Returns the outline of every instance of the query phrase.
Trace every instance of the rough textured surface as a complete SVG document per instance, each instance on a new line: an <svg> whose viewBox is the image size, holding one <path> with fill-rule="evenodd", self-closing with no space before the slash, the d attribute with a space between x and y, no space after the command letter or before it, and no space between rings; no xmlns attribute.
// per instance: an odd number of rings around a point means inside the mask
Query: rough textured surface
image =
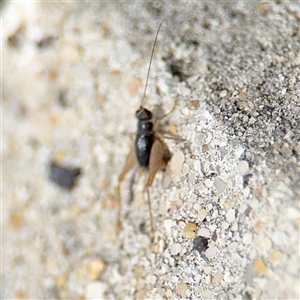
<svg viewBox="0 0 300 300"><path fill-rule="evenodd" d="M7 3L2 10L2 44L3 48L2 71L3 112L2 117L2 162L3 170L2 211L2 299L24 298L31 299L210 299L299 299L299 264L300 130L300 39L299 32L300 6L295 2L278 1L267 3L201 3L161 4L157 2L145 4L131 3L116 4L84 3ZM116 231L118 204L118 179L136 127L135 110L139 107L154 37L159 24L164 17L167 21L160 32L147 94L147 108L155 110L157 103L167 112L175 102L176 110L162 125L164 131L182 138L165 140L174 155L166 172L157 174L151 189L151 196L156 235L155 243L151 244L148 206L143 192L146 176L140 172L130 172L121 185L124 227L118 237ZM71 190L64 190L49 180L49 165L52 160L82 169L77 185ZM192 235L185 227L194 223Z"/></svg>

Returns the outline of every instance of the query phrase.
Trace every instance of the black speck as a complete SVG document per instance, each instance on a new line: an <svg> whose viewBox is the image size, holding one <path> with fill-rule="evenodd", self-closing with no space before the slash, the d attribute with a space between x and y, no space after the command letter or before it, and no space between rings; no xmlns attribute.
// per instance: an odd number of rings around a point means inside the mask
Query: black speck
<svg viewBox="0 0 300 300"><path fill-rule="evenodd" d="M215 242L217 239L217 235L215 231L212 236L212 240Z"/></svg>
<svg viewBox="0 0 300 300"><path fill-rule="evenodd" d="M252 174L248 174L244 176L243 177L243 187L246 188L248 186L249 182L249 180L254 176Z"/></svg>
<svg viewBox="0 0 300 300"><path fill-rule="evenodd" d="M199 236L195 238L193 244L193 250L197 250L198 251L200 255L208 249L208 238L200 236Z"/></svg>
<svg viewBox="0 0 300 300"><path fill-rule="evenodd" d="M21 46L21 42L23 35L23 28L21 27L14 33L7 38L7 42L8 46L12 47L13 48L19 48Z"/></svg>
<svg viewBox="0 0 300 300"><path fill-rule="evenodd" d="M252 209L249 205L244 213L246 215L244 216L249 216L249 215L252 210Z"/></svg>
<svg viewBox="0 0 300 300"><path fill-rule="evenodd" d="M58 92L58 103L63 107L67 107L69 103L67 95L67 91L63 89L60 89Z"/></svg>
<svg viewBox="0 0 300 300"><path fill-rule="evenodd" d="M76 182L77 178L80 174L81 172L80 168L68 167L62 166L57 163L52 161L50 165L49 176L50 180L58 185L63 188L69 190L73 187Z"/></svg>
<svg viewBox="0 0 300 300"><path fill-rule="evenodd" d="M185 66L183 60L175 60L173 57L169 56L166 59L168 63L168 68L169 72L174 76L172 77L178 77L179 81L185 81L187 77L186 73L185 72Z"/></svg>
<svg viewBox="0 0 300 300"><path fill-rule="evenodd" d="M41 39L41 40L36 43L38 44L36 44L38 48L45 49L49 47L54 43L52 42L56 39L54 37L48 36Z"/></svg>
<svg viewBox="0 0 300 300"><path fill-rule="evenodd" d="M251 294L247 291L246 293L245 291L244 299L247 300L252 300L252 298Z"/></svg>
<svg viewBox="0 0 300 300"><path fill-rule="evenodd" d="M142 234L146 234L146 230L147 226L146 226L145 222L143 222L139 225L139 229Z"/></svg>

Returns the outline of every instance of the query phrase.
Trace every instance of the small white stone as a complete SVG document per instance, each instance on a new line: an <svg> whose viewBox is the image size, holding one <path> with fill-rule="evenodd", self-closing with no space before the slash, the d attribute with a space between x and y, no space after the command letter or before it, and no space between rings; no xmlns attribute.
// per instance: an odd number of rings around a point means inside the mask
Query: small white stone
<svg viewBox="0 0 300 300"><path fill-rule="evenodd" d="M213 181L209 179L206 179L204 182L205 186L209 188L213 186Z"/></svg>
<svg viewBox="0 0 300 300"><path fill-rule="evenodd" d="M297 208L289 207L287 210L287 216L288 216L293 219L299 218L300 214L299 210L295 209Z"/></svg>
<svg viewBox="0 0 300 300"><path fill-rule="evenodd" d="M219 194L225 191L226 187L227 187L224 181L220 179L216 179L214 182L214 185L216 189L218 194Z"/></svg>
<svg viewBox="0 0 300 300"><path fill-rule="evenodd" d="M224 275L220 272L219 272L215 274L212 279L212 283L217 283L221 281L222 279L223 281Z"/></svg>
<svg viewBox="0 0 300 300"><path fill-rule="evenodd" d="M242 241L245 245L247 245L251 244L252 240L252 234L249 232L247 233L243 236Z"/></svg>
<svg viewBox="0 0 300 300"><path fill-rule="evenodd" d="M170 166L172 173L176 176L180 174L182 169L185 158L183 152L179 151L178 151L174 153L171 159Z"/></svg>
<svg viewBox="0 0 300 300"><path fill-rule="evenodd" d="M212 297L212 292L210 290L206 289L207 290L203 290L202 294L201 292L202 298L207 299L213 298Z"/></svg>
<svg viewBox="0 0 300 300"><path fill-rule="evenodd" d="M99 282L95 281L97 282L92 282L87 285L86 292L86 299L104 299L104 293L107 287L106 284L102 283L103 282Z"/></svg>
<svg viewBox="0 0 300 300"><path fill-rule="evenodd" d="M181 250L181 245L177 243L176 243L172 245L171 250L171 255L177 255Z"/></svg>
<svg viewBox="0 0 300 300"><path fill-rule="evenodd" d="M173 225L173 221L171 219L167 219L165 220L164 221L164 226L166 231L169 237L171 234L171 229Z"/></svg>
<svg viewBox="0 0 300 300"><path fill-rule="evenodd" d="M229 209L226 215L226 221L230 223L234 221L235 219L235 211L232 207L231 209Z"/></svg>
<svg viewBox="0 0 300 300"><path fill-rule="evenodd" d="M264 250L268 250L271 249L272 245L272 243L270 239L269 238L265 238L262 243L261 245Z"/></svg>
<svg viewBox="0 0 300 300"><path fill-rule="evenodd" d="M229 228L229 224L227 222L223 222L222 225L222 229L227 230L225 229Z"/></svg>
<svg viewBox="0 0 300 300"><path fill-rule="evenodd" d="M194 280L196 282L200 282L200 281L202 277L200 274L196 274L198 275L195 275Z"/></svg>
<svg viewBox="0 0 300 300"><path fill-rule="evenodd" d="M188 276L190 276L192 272L191 268L190 267L186 267L188 268L185 268L184 273Z"/></svg>
<svg viewBox="0 0 300 300"><path fill-rule="evenodd" d="M205 254L208 259L212 258L217 254L218 250L218 248L211 246L213 247L209 247L206 251Z"/></svg>
<svg viewBox="0 0 300 300"><path fill-rule="evenodd" d="M252 209L255 210L257 209L258 205L258 200L255 198L254 197L251 201L251 203L249 204Z"/></svg>
<svg viewBox="0 0 300 300"><path fill-rule="evenodd" d="M204 268L204 272L209 275L210 274L213 272L213 268L210 266L208 266Z"/></svg>
<svg viewBox="0 0 300 300"><path fill-rule="evenodd" d="M204 228L200 228L198 231L198 235L201 236L206 237L210 237L210 233L208 229Z"/></svg>
<svg viewBox="0 0 300 300"><path fill-rule="evenodd" d="M230 228L231 231L237 231L238 229L238 225L236 221L235 224L234 222Z"/></svg>
<svg viewBox="0 0 300 300"><path fill-rule="evenodd" d="M175 263L175 261L173 257L170 257L169 260L169 266L174 267Z"/></svg>
<svg viewBox="0 0 300 300"><path fill-rule="evenodd" d="M195 160L194 163L194 167L195 171L201 171L201 165L200 160Z"/></svg>
<svg viewBox="0 0 300 300"><path fill-rule="evenodd" d="M238 166L238 170L240 174L241 175L245 175L249 170L249 165L247 161L243 160L242 160L240 161L239 162Z"/></svg>
<svg viewBox="0 0 300 300"><path fill-rule="evenodd" d="M201 222L206 218L207 214L207 210L203 209L199 212L198 218L199 222Z"/></svg>
<svg viewBox="0 0 300 300"><path fill-rule="evenodd" d="M217 209L213 211L212 218L216 219L218 216L218 210Z"/></svg>
<svg viewBox="0 0 300 300"><path fill-rule="evenodd" d="M182 171L182 175L186 175L190 172L190 168L188 164L186 163L184 163L183 166Z"/></svg>
<svg viewBox="0 0 300 300"><path fill-rule="evenodd" d="M205 284L207 285L211 284L211 276L209 275L207 276L206 277L204 281Z"/></svg>
<svg viewBox="0 0 300 300"><path fill-rule="evenodd" d="M170 279L170 282L174 283L172 284L177 284L179 280L180 279L176 276L172 276Z"/></svg>
<svg viewBox="0 0 300 300"><path fill-rule="evenodd" d="M248 198L250 194L250 188L248 187L244 189L243 190L243 196L244 198Z"/></svg>
<svg viewBox="0 0 300 300"><path fill-rule="evenodd" d="M148 282L146 283L149 283L153 285L156 283L157 279L158 278L154 275L149 275L151 276L147 277L146 281Z"/></svg>
<svg viewBox="0 0 300 300"><path fill-rule="evenodd" d="M220 98L222 98L226 97L227 93L227 90L222 90L220 93Z"/></svg>
<svg viewBox="0 0 300 300"><path fill-rule="evenodd" d="M282 232L278 231L274 232L274 233L271 238L272 238L273 243L277 245L283 245L285 242L285 236Z"/></svg>
<svg viewBox="0 0 300 300"><path fill-rule="evenodd" d="M238 245L236 242L231 242L233 243L230 243L228 247L231 251L235 251L237 249Z"/></svg>

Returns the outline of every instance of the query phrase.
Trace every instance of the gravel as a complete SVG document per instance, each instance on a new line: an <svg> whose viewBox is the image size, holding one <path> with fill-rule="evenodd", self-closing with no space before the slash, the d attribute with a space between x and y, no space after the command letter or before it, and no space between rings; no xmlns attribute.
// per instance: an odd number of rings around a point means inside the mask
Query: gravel
<svg viewBox="0 0 300 300"><path fill-rule="evenodd" d="M259 2L127 3L78 2L58 3L8 2L2 5L2 176L2 299L289 299L300 299L299 287L300 111L300 38L299 33L300 3L283 1ZM150 189L155 235L154 243L150 238L150 219L145 188L147 173L134 168L119 185L118 180L128 152L133 151L132 142L136 126L135 112L140 104L155 34L162 19L167 19L159 34L148 85L145 106L157 114L170 111L175 104L175 111L161 122L160 134L174 156L164 172L158 172ZM48 179L51 162L77 170L63 187L58 186L61 180ZM120 198L123 204L122 227L117 227Z"/></svg>

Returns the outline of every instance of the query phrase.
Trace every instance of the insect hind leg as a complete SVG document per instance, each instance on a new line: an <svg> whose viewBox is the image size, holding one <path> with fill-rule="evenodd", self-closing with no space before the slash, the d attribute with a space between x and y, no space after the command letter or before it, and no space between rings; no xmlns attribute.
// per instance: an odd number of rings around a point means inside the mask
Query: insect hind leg
<svg viewBox="0 0 300 300"><path fill-rule="evenodd" d="M119 205L118 220L116 230L118 234L121 231L122 227L122 214L123 208L121 196L121 184L124 179L124 178L129 171L136 165L137 161L134 151L133 147L128 154L126 158L125 164L123 169L118 179L118 189Z"/></svg>
<svg viewBox="0 0 300 300"><path fill-rule="evenodd" d="M152 240L153 242L155 235L155 231L152 213L152 210L150 194L150 187L151 187L156 174L158 171L165 168L169 159L168 154L171 154L170 153L166 146L161 140L157 138L154 142L150 154L148 176L146 184L147 191L148 205L150 217Z"/></svg>

